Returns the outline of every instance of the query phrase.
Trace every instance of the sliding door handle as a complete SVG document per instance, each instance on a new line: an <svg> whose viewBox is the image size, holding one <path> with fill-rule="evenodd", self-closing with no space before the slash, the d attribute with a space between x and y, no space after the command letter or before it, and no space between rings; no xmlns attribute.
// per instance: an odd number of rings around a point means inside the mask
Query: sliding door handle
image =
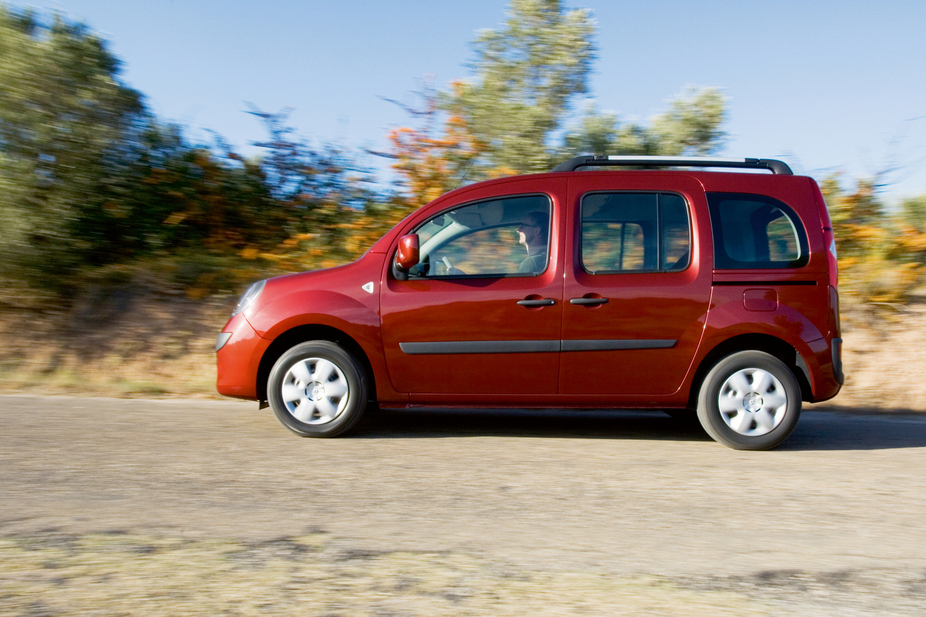
<svg viewBox="0 0 926 617"><path fill-rule="evenodd" d="M580 297L570 299L570 304L574 305L587 306L595 306L605 304L609 302L608 298L600 297Z"/></svg>

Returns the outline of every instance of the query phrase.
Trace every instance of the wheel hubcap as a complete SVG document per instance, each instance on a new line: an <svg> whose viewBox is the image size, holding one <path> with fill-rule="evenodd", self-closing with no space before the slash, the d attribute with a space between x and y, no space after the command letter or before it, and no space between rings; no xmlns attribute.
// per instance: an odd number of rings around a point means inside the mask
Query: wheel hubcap
<svg viewBox="0 0 926 617"><path fill-rule="evenodd" d="M771 372L755 368L746 368L738 371L729 376L721 387L718 402L720 413L725 423L737 433L747 436L760 436L769 433L781 423L787 413L788 401L784 386Z"/></svg>
<svg viewBox="0 0 926 617"><path fill-rule="evenodd" d="M314 382L306 388L306 395L310 401L318 401L324 398L325 394L325 390L323 385L317 382Z"/></svg>
<svg viewBox="0 0 926 617"><path fill-rule="evenodd" d="M747 411L753 413L760 411L763 403L761 396L757 393L750 393L744 400L744 406Z"/></svg>
<svg viewBox="0 0 926 617"><path fill-rule="evenodd" d="M297 362L285 374L281 390L282 399L288 412L297 420L303 423L316 425L329 423L336 419L346 408L349 398L349 385L343 373L338 366L325 358L307 358Z"/></svg>

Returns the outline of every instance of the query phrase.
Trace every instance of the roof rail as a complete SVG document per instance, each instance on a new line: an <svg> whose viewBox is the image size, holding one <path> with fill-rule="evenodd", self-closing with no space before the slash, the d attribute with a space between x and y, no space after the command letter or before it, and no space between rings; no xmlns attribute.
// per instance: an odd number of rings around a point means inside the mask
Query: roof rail
<svg viewBox="0 0 926 617"><path fill-rule="evenodd" d="M770 159L745 158L741 159L670 156L656 156L587 155L576 157L562 163L554 168L552 172L560 172L573 171L580 167L597 166L682 167L718 167L756 169L766 169L771 170L773 174L786 175L793 175L792 171L788 165L780 160Z"/></svg>

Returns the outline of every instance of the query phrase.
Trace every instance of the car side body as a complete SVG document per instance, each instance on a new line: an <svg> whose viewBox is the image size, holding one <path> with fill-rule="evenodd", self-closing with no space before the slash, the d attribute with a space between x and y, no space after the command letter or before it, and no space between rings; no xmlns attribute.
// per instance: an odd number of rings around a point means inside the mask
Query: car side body
<svg viewBox="0 0 926 617"><path fill-rule="evenodd" d="M745 367L721 385L719 432L734 428L731 439L718 438L732 447L757 449L777 446L792 428L759 424L780 423L786 412L761 411L794 385L789 401L794 423L802 401L819 402L836 396L844 379L841 366L835 248L826 204L814 179L795 175L707 171L697 168L616 170L593 168L583 171L565 171L492 180L454 190L409 215L356 262L340 267L267 279L256 298L225 325L217 353L219 393L273 403L276 389L313 404L309 384L323 395L326 383L301 378L277 365L290 349L319 340L334 344L352 357L365 400L350 403L398 409L416 406L607 408L697 410L707 376L725 359L745 352L765 354L787 370ZM509 237L524 214L548 215L546 265L542 272L517 273L514 265L523 255ZM325 436L343 409L312 424L298 420L300 401L279 401L274 410L284 426L300 434ZM324 350L303 360L311 373L328 367ZM333 374L331 392L348 389L349 371ZM402 251L412 252L416 265L408 268L396 262ZM746 427L744 418L754 405L761 417ZM343 398L330 397L324 404L347 408ZM760 386L749 384L767 373L774 379ZM748 392L737 394L730 384L738 380ZM739 411L722 410L736 396ZM507 247L492 254L497 240ZM277 387L269 386L275 366ZM463 258L461 270L450 264Z"/></svg>

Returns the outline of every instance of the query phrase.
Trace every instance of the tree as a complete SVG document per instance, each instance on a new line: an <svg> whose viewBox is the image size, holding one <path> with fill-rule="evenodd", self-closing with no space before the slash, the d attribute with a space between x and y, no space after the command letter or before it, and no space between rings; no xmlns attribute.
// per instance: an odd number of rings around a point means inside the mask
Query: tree
<svg viewBox="0 0 926 617"><path fill-rule="evenodd" d="M562 126L573 97L587 91L587 78L594 55L594 25L586 10L565 11L558 0L511 0L507 21L500 30L484 30L474 41L476 56L473 79L454 81L447 91L437 91L426 82L419 108L403 106L416 121L417 126L399 128L391 132L393 166L404 178L403 197L391 211L396 214L416 208L466 182L512 174L548 171L554 161L549 137Z"/></svg>
<svg viewBox="0 0 926 617"><path fill-rule="evenodd" d="M587 10L565 10L559 0L511 0L508 18L501 29L483 31L474 42L476 54L473 79L460 82L450 91L440 97L441 108L463 124L476 143L485 144L485 152L480 158L480 166L486 170L494 168L509 173L525 173L547 171L552 163L548 140L561 127L574 97L586 92L588 76L595 52L593 22Z"/></svg>
<svg viewBox="0 0 926 617"><path fill-rule="evenodd" d="M75 224L88 211L100 208L99 189L143 111L140 95L119 81L117 60L109 53L103 41L79 24L71 24L56 16L49 27L42 26L31 12L16 12L0 5L0 117L0 217L4 231L0 240L0 254L6 264L40 277L55 277L73 269L93 246L93 239L76 233Z"/></svg>
<svg viewBox="0 0 926 617"><path fill-rule="evenodd" d="M654 119L651 129L659 145L659 155L702 155L709 154L717 149L723 141L724 133L720 128L726 117L725 100L721 92L716 88L689 88L680 96L672 101L669 110Z"/></svg>
<svg viewBox="0 0 926 617"><path fill-rule="evenodd" d="M723 137L722 125L726 115L724 98L718 88L688 89L648 126L635 123L621 123L616 116L590 108L557 144L570 115L573 99L588 92L587 76L595 56L594 24L586 10L565 11L558 0L511 0L508 17L500 29L483 31L475 40L476 59L471 79L453 82L447 92L425 87L420 108L405 108L416 121L416 127L395 129L390 136L395 169L405 178L404 196L408 207L418 207L463 183L504 175L550 171L557 163L579 154L705 154L718 149Z"/></svg>
<svg viewBox="0 0 926 617"><path fill-rule="evenodd" d="M567 133L562 158L584 154L614 154L674 156L683 155L706 155L718 149L724 136L721 127L726 118L725 101L721 92L715 88L690 88L672 101L668 110L654 118L648 127L633 122L622 125L615 114L601 113L593 108L588 109L578 125Z"/></svg>
<svg viewBox="0 0 926 617"><path fill-rule="evenodd" d="M145 110L138 93L119 82L118 63L103 41L80 24L71 24L57 16L45 26L30 12L17 12L0 5L0 257L3 277L63 290L78 270L132 259L157 251L163 255L189 248L221 255L270 256L300 268L354 257L359 251L353 236L362 215L373 220L382 213L366 172L353 167L348 156L335 147L313 149L286 125L287 112L272 114L254 110L267 126L266 156L248 161L228 150L219 137L211 146L189 144L179 127L162 123ZM376 228L375 220L361 231Z"/></svg>
<svg viewBox="0 0 926 617"><path fill-rule="evenodd" d="M838 174L824 180L821 184L833 225L839 261L841 292L865 302L893 303L906 301L922 280L926 263L926 232L916 228L916 222L890 215L877 195L875 179L857 180L854 190L846 191L841 188ZM906 211L915 208L915 200L911 200L903 206Z"/></svg>
<svg viewBox="0 0 926 617"><path fill-rule="evenodd" d="M416 108L400 104L409 114L419 119L418 128L404 127L392 130L388 137L392 145L392 153L385 155L396 160L392 167L404 177L404 200L398 202L396 212L390 218L397 222L410 210L421 206L457 187L464 181L479 157L486 152L489 146L473 136L464 118L442 112L437 93L429 83L425 82L423 91L418 93L422 107ZM451 87L457 93L463 85L455 81Z"/></svg>
<svg viewBox="0 0 926 617"><path fill-rule="evenodd" d="M921 232L926 232L926 195L922 195L917 197L904 199L901 204L901 210L904 221Z"/></svg>
<svg viewBox="0 0 926 617"><path fill-rule="evenodd" d="M265 178L265 185L275 202L274 206L284 215L280 227L287 236L281 251L266 253L267 257L278 258L282 255L295 266L320 263L325 266L358 256L360 251L355 235L365 236L369 224L358 224L378 212L377 203L379 197L373 189L369 173L353 164L349 156L335 147L316 149L297 136L291 127L287 126L288 109L274 114L254 109L252 113L264 120L269 136L267 141L255 144L268 152L259 163Z"/></svg>
<svg viewBox="0 0 926 617"><path fill-rule="evenodd" d="M239 250L248 246L270 246L284 239L283 222L278 203L270 194L265 174L260 161L246 160L231 151L220 139L212 147L188 143L179 127L149 118L109 163L109 172L98 187L99 209L86 211L75 223L81 235L94 240L95 250L84 262L93 265L134 257L155 250L166 251L192 244L216 252Z"/></svg>

